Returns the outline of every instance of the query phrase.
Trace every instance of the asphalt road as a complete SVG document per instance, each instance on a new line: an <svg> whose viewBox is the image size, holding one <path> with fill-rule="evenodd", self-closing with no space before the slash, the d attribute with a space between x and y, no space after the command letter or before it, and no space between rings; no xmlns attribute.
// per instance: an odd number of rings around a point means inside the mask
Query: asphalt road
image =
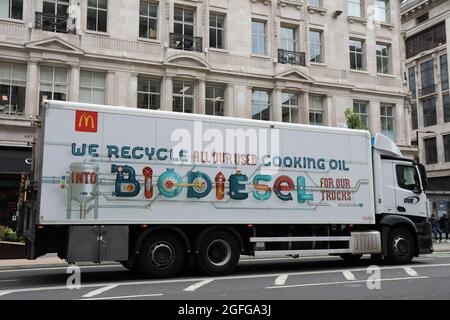
<svg viewBox="0 0 450 320"><path fill-rule="evenodd" d="M303 258L295 260L290 258L268 259L256 259L242 258L237 270L232 275L220 277L206 277L193 273L187 273L173 279L150 280L140 278L117 264L88 266L80 267L81 288L70 288L66 286L68 279L73 280L77 277L66 273L66 267L42 267L23 269L0 270L0 300L34 300L39 299L62 300L82 299L99 300L143 299L171 299L188 300L192 299L215 300L230 299L234 300L343 299L448 299L450 295L450 252L421 256L408 265L393 266L383 265L368 274L368 269L372 264L368 257L364 257L358 263L348 264L336 257Z"/></svg>

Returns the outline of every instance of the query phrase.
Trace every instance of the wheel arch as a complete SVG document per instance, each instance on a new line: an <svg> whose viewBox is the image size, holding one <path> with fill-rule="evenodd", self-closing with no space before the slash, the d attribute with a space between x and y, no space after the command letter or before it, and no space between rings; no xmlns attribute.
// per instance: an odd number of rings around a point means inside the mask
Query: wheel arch
<svg viewBox="0 0 450 320"><path fill-rule="evenodd" d="M414 243L414 255L417 256L419 255L419 243L417 235L417 229L414 223L408 218L404 216L390 215L386 215L380 220L379 224L381 227L382 251L383 256L388 256L388 238L390 230L398 227L402 227L410 231L413 237Z"/></svg>

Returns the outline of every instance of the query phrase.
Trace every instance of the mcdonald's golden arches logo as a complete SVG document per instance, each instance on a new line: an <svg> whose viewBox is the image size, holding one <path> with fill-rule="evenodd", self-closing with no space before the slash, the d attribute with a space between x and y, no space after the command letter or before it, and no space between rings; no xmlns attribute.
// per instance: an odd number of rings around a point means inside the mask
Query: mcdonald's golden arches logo
<svg viewBox="0 0 450 320"><path fill-rule="evenodd" d="M97 112L93 112L80 110L76 110L75 129L75 131L86 132L97 132L98 114Z"/></svg>

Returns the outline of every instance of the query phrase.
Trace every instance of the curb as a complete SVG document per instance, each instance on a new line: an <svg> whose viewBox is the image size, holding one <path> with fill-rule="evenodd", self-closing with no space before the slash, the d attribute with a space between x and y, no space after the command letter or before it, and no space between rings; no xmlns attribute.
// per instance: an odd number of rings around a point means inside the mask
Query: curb
<svg viewBox="0 0 450 320"><path fill-rule="evenodd" d="M60 262L62 263L44 264L19 265L1 266L0 267L0 271L11 270L31 269L48 268L55 268L68 267L72 265L75 265L79 267L92 267L113 266L121 266L121 264L120 263L112 262L107 262L99 264L93 263L91 263L69 264L65 262Z"/></svg>

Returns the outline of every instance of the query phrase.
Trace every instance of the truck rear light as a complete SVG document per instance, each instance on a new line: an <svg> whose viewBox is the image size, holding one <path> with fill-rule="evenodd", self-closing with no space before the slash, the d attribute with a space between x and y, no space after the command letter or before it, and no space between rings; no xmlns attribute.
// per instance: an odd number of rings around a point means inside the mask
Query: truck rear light
<svg viewBox="0 0 450 320"><path fill-rule="evenodd" d="M42 229L45 227L42 225L37 225L37 229Z"/></svg>
<svg viewBox="0 0 450 320"><path fill-rule="evenodd" d="M248 227L251 228L254 226L252 224L248 224Z"/></svg>

